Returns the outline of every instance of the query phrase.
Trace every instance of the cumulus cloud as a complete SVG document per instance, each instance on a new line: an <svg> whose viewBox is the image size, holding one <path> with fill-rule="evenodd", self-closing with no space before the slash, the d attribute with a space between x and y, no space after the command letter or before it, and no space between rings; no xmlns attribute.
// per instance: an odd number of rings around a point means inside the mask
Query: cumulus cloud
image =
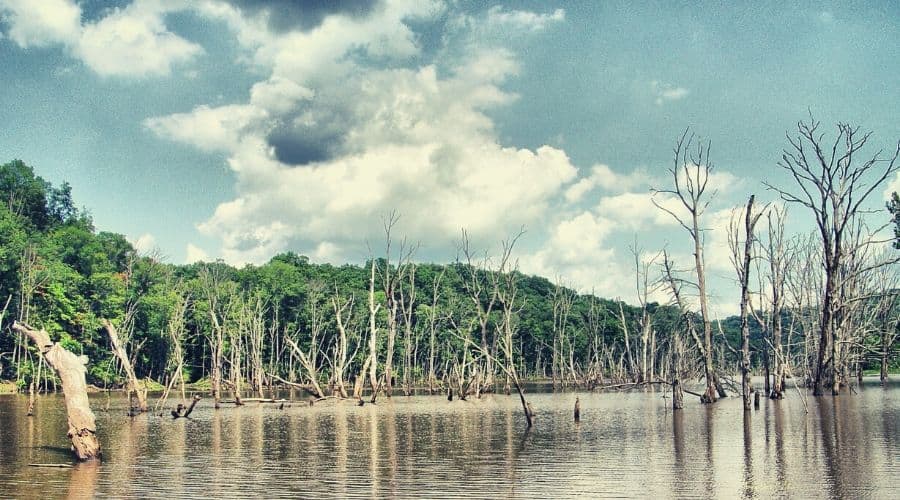
<svg viewBox="0 0 900 500"><path fill-rule="evenodd" d="M46 0L38 2L30 0L0 0L0 16L9 26L8 36L22 48L35 47L41 47L61 43L73 43L80 37L82 11L79 6L70 0Z"/></svg>
<svg viewBox="0 0 900 500"><path fill-rule="evenodd" d="M178 2L163 3L152 0L136 0L125 8L116 8L94 22L82 23L80 6L71 0L44 0L39 2L22 0L0 0L0 14L8 25L10 38L22 47L60 45L99 75L133 77L169 75L174 65L186 63L204 52L201 47L169 31L164 22L164 16L172 10L180 10L186 7Z"/></svg>
<svg viewBox="0 0 900 500"><path fill-rule="evenodd" d="M144 122L156 135L207 150L228 152L228 164L237 177L236 198L219 205L211 217L198 226L202 233L221 238L223 258L233 262L260 262L287 248L328 259L357 252L365 240L379 236L378 217L394 209L403 214L402 230L411 239L449 245L446 239L465 227L474 238L491 239L513 227L540 222L577 171L563 150L548 146L529 149L502 146L486 110L512 102L516 97L503 90L503 84L519 70L513 53L502 49L474 51L440 73L434 63L411 67L390 61L409 61L419 53L407 21L441 11L437 7L416 2L388 2L365 17L332 16L324 18L317 29L259 36L256 61L268 63L272 75L253 86L247 103L218 107L201 106L189 112L153 118ZM378 64L357 62L346 55L363 48Z"/></svg>
<svg viewBox="0 0 900 500"><path fill-rule="evenodd" d="M188 41L169 31L163 21L163 13L153 2L137 0L125 9L117 9L97 22L86 25L74 51L92 70L103 76L128 76L169 75L173 65L184 63L203 53L203 49L198 45Z"/></svg>

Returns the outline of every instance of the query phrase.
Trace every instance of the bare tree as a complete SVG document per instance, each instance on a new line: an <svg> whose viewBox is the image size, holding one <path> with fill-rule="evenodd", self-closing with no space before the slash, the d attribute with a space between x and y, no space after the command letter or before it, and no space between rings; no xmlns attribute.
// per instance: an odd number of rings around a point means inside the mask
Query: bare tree
<svg viewBox="0 0 900 500"><path fill-rule="evenodd" d="M200 269L199 275L207 303L208 313L210 320L210 329L206 335L211 354L211 365L210 376L215 409L220 407L223 378L223 369L227 331L226 327L233 297L233 283L227 282L222 273L221 267L217 265L206 265Z"/></svg>
<svg viewBox="0 0 900 500"><path fill-rule="evenodd" d="M469 298L472 302L475 318L480 336L480 352L492 354L493 341L489 344L488 338L490 317L497 303L498 278L490 267L490 260L486 253L481 258L477 257L475 252L471 247L467 232L463 230L459 248L466 262L463 268L469 275L462 276L464 287ZM493 364L495 357L491 356L485 356L485 386L493 386Z"/></svg>
<svg viewBox="0 0 900 500"><path fill-rule="evenodd" d="M839 322L846 304L840 300L842 269L845 263L846 240L857 220L866 210L864 202L886 180L900 169L897 159L900 154L900 141L892 155L883 159L881 150L864 160L859 160L872 132L860 133L858 128L845 123L837 123L837 135L830 147L825 141L824 134L817 131L820 123L810 116L809 122L798 122L798 136L787 136L790 147L784 150L778 166L790 174L799 190L791 191L766 183L769 188L778 193L783 200L805 207L813 214L819 234L825 283L822 299L818 349L813 395L822 395L828 386L834 395L839 393L840 377L838 371L839 346L835 339Z"/></svg>
<svg viewBox="0 0 900 500"><path fill-rule="evenodd" d="M376 263L373 256L370 266L370 275L368 297L369 321L369 353L361 373L365 375L365 367L369 368L369 376L372 392L372 403L376 400L379 387L377 376L377 337L378 331L376 319L380 304L376 304L374 288L375 284ZM357 398L361 401L361 386L354 391Z"/></svg>
<svg viewBox="0 0 900 500"><path fill-rule="evenodd" d="M741 289L740 313L741 323L741 336L742 340L741 351L742 394L744 411L751 410L750 351L749 314L751 309L749 284L750 280L751 261L755 239L755 227L762 214L761 212L754 213L753 208L755 196L751 195L748 201L746 209L741 212L735 211L732 215L728 236L732 254L731 258L737 274ZM744 218L743 231L743 245L741 245L741 218Z"/></svg>
<svg viewBox="0 0 900 500"><path fill-rule="evenodd" d="M428 312L429 330L429 354L428 381L429 393L434 393L435 375L435 358L436 330L438 314L438 304L440 293L442 280L446 271L446 267L442 267L440 272L434 280L432 294L432 302L431 307Z"/></svg>
<svg viewBox="0 0 900 500"><path fill-rule="evenodd" d="M703 229L701 225L701 218L716 193L707 191L709 178L713 167L710 161L710 142L698 141L694 148L694 136L686 130L674 147L674 166L669 169L674 185L673 189L655 189L653 193L672 195L688 213L688 220L663 204L654 197L653 202L655 206L672 216L690 236L694 246L694 251L696 284L703 323L703 333L701 353L704 360L704 374L707 386L703 401L709 403L715 403L717 390L720 396L725 397L724 391L717 383L718 378L715 371L712 344L711 318L709 310L704 256L703 252L704 246Z"/></svg>
<svg viewBox="0 0 900 500"><path fill-rule="evenodd" d="M341 298L336 288L334 295L331 298L332 307L334 312L338 333L333 360L333 368L335 384L342 398L348 397L344 381L344 372L346 368L347 361L348 343L346 327L352 317L353 307L353 296L347 299Z"/></svg>

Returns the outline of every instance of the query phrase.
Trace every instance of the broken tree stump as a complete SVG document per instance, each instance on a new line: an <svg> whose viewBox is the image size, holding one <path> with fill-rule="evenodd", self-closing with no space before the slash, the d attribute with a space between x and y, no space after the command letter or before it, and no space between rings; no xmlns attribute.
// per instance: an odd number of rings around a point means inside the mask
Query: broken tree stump
<svg viewBox="0 0 900 500"><path fill-rule="evenodd" d="M173 419L182 418L188 418L198 401L202 398L198 395L194 395L191 404L187 407L180 403L178 405L175 410L171 412Z"/></svg>
<svg viewBox="0 0 900 500"><path fill-rule="evenodd" d="M78 459L82 461L97 460L101 459L101 446L96 434L95 416L90 408L85 377L87 358L83 356L78 356L51 340L49 335L44 329L36 330L25 324L14 322L13 329L29 337L36 346L44 358L60 379L65 399L68 421L68 436L72 443L72 449Z"/></svg>
<svg viewBox="0 0 900 500"><path fill-rule="evenodd" d="M577 396L576 399L574 409L574 421L577 423L581 422L580 421L580 411L581 409L580 404L580 400Z"/></svg>

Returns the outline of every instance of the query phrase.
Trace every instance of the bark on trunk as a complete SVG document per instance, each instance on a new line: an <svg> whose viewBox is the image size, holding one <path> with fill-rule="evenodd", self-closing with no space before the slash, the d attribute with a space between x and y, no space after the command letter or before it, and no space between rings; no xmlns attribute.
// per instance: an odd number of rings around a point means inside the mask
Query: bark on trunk
<svg viewBox="0 0 900 500"><path fill-rule="evenodd" d="M37 347L50 367L54 370L61 381L66 405L68 421L68 436L72 443L72 448L77 458L82 461L101 459L101 446L96 434L96 425L94 415L90 408L87 393L85 376L87 358L77 356L57 343L52 342L47 332L43 330L35 330L26 325L17 322L13 324L13 329L29 337Z"/></svg>

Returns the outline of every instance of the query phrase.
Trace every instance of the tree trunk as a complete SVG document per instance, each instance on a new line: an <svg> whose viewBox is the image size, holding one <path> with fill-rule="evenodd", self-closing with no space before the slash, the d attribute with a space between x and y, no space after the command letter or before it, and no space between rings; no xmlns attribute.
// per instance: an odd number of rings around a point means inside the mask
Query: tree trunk
<svg viewBox="0 0 900 500"><path fill-rule="evenodd" d="M87 394L85 377L87 358L77 356L57 343L52 342L47 332L43 330L35 330L26 325L17 322L13 324L13 329L27 335L35 344L49 365L61 380L66 405L68 420L68 436L72 442L72 448L79 460L84 461L101 459L101 446L96 434L96 425L94 415L90 408Z"/></svg>
<svg viewBox="0 0 900 500"><path fill-rule="evenodd" d="M683 392L681 384L677 376L673 380L672 386L673 392L673 397L672 402L673 406L673 410L679 410L683 409L684 405L683 398Z"/></svg>
<svg viewBox="0 0 900 500"><path fill-rule="evenodd" d="M128 391L129 396L133 393L136 395L138 403L137 410L142 413L148 411L147 396L147 391L139 383L127 352L121 342L117 330L108 319L103 319L102 323L107 331L114 354L119 360L126 374Z"/></svg>
<svg viewBox="0 0 900 500"><path fill-rule="evenodd" d="M749 285L751 256L754 237L754 227L759 216L753 217L753 207L755 196L751 194L746 208L745 217L744 234L745 238L741 266L738 272L741 284L741 305L740 303L742 345L741 350L742 355L741 363L743 407L746 412L750 410L751 399L749 324ZM737 244L737 234L735 234L735 247Z"/></svg>

